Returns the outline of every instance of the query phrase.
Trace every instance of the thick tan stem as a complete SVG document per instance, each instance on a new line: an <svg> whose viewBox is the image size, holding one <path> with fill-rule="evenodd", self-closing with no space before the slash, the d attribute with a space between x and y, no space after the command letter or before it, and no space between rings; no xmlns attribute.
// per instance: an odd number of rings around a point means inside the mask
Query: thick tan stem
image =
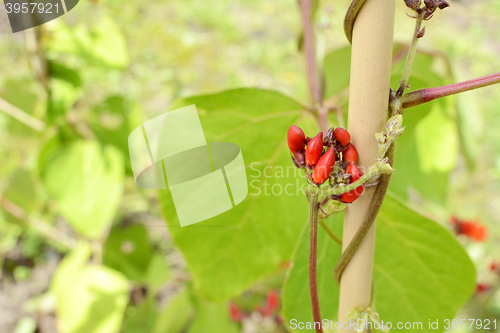
<svg viewBox="0 0 500 333"><path fill-rule="evenodd" d="M353 139L353 144L357 147L359 155L358 165L367 168L373 164L377 156L378 150L375 134L383 130L388 114L388 108L395 7L395 0L367 0L359 12L354 24L352 43L351 78L350 89L349 118L348 129ZM370 307L375 239L375 222L342 274L340 288L339 321L343 323L348 312L357 307ZM363 222L372 201L375 190L370 188L355 202L347 208L344 220L343 247L344 251ZM340 332L356 332L351 329L341 329Z"/></svg>

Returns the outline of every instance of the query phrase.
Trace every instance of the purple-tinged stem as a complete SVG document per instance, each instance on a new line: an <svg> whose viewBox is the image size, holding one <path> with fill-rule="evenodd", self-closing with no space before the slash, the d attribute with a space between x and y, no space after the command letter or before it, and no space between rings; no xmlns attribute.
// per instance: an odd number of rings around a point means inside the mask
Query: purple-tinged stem
<svg viewBox="0 0 500 333"><path fill-rule="evenodd" d="M311 302L314 322L314 327L317 333L323 333L321 325L321 319L319 301L317 286L317 237L318 215L319 204L318 199L318 193L312 193L310 197L309 220L309 282Z"/></svg>
<svg viewBox="0 0 500 333"><path fill-rule="evenodd" d="M422 89L410 92L402 96L401 101L403 108L408 108L420 105L426 103L435 99L452 95L499 83L500 83L500 73L490 75L471 80L462 82L440 87Z"/></svg>

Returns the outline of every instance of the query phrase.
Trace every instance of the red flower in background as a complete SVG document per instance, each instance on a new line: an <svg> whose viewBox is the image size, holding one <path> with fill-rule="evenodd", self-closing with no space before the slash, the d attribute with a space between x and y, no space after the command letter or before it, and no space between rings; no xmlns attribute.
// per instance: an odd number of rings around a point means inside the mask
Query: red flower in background
<svg viewBox="0 0 500 333"><path fill-rule="evenodd" d="M477 283L476 288L476 294L481 294L491 289L491 286L489 284L483 283Z"/></svg>
<svg viewBox="0 0 500 333"><path fill-rule="evenodd" d="M265 306L260 308L259 309L263 316L268 316L274 313L279 307L279 295L277 291L273 290L271 290L267 295L266 302Z"/></svg>
<svg viewBox="0 0 500 333"><path fill-rule="evenodd" d="M229 314L232 320L238 322L242 320L244 316L243 312L241 311L235 303L230 303L229 306Z"/></svg>
<svg viewBox="0 0 500 333"><path fill-rule="evenodd" d="M500 262L492 262L490 265L490 270L495 273L500 275Z"/></svg>
<svg viewBox="0 0 500 333"><path fill-rule="evenodd" d="M475 241L481 242L485 240L487 236L487 228L478 221L475 220L463 221L453 216L450 219L450 223L454 228L457 235L464 235Z"/></svg>

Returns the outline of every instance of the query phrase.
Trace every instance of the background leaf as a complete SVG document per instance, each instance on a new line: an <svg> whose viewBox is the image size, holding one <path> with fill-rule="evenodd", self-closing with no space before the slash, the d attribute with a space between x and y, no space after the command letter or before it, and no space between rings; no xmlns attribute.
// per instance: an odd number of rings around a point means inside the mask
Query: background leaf
<svg viewBox="0 0 500 333"><path fill-rule="evenodd" d="M104 231L112 222L122 195L124 172L122 155L112 146L101 147L98 143L90 141L77 141L62 149L49 160L43 168L43 179L48 192L58 204L60 212L77 231L88 237L97 238L101 236Z"/></svg>
<svg viewBox="0 0 500 333"><path fill-rule="evenodd" d="M93 109L89 121L91 127L97 139L103 144L111 144L121 151L126 161L125 165L129 174L132 174L128 144L128 136L136 127L140 126L141 114L139 106L131 102L121 95L110 95Z"/></svg>
<svg viewBox="0 0 500 333"><path fill-rule="evenodd" d="M34 181L30 172L21 169L18 170L11 176L2 196L6 198L20 208L27 214L31 213L36 203L37 195ZM19 220L8 212L4 210L6 219L13 222L19 222Z"/></svg>
<svg viewBox="0 0 500 333"><path fill-rule="evenodd" d="M148 237L147 230L143 225L137 224L123 228L117 227L112 229L104 245L103 254L103 263L107 266L121 272L131 280L140 281L144 280L149 266L152 252Z"/></svg>
<svg viewBox="0 0 500 333"><path fill-rule="evenodd" d="M120 273L106 267L86 264L91 253L90 246L82 242L72 253L65 258L56 271L52 283L51 290L55 295L57 303L58 326L61 332L68 333L101 333L118 332L128 300L128 293L129 287L128 280Z"/></svg>
<svg viewBox="0 0 500 333"><path fill-rule="evenodd" d="M73 69L66 66L55 61L48 62L48 69L50 77L49 82L49 86L47 112L48 123L51 124L60 116L66 114L81 95L82 93L82 82L79 73Z"/></svg>
<svg viewBox="0 0 500 333"><path fill-rule="evenodd" d="M194 308L188 292L186 288L183 288L176 294L159 314L152 333L178 333L183 332L184 329L193 315L194 311Z"/></svg>
<svg viewBox="0 0 500 333"><path fill-rule="evenodd" d="M335 50L327 54L324 59L325 87L325 98L327 99L349 87L350 83L350 74L351 52L351 45Z"/></svg>
<svg viewBox="0 0 500 333"><path fill-rule="evenodd" d="M49 44L49 49L55 51L63 53L76 55L85 60L92 65L105 66L113 68L123 68L127 66L129 62L129 57L125 38L112 18L108 16L102 15L94 23L91 28L81 25L74 27L69 27L60 21L54 22L53 28L55 33Z"/></svg>

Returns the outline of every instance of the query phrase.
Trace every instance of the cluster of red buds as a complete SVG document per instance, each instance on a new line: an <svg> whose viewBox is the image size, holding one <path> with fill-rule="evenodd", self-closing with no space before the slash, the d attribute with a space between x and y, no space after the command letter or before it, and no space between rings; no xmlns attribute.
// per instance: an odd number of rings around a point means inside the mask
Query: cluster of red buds
<svg viewBox="0 0 500 333"><path fill-rule="evenodd" d="M272 290L268 292L264 306L259 305L255 307L256 311L260 313L263 317L267 317L271 316L275 314L279 308L280 304L279 299L279 294L276 290ZM229 304L229 312L230 318L234 321L239 322L243 320L248 314L242 311L234 302Z"/></svg>
<svg viewBox="0 0 500 333"><path fill-rule="evenodd" d="M293 162L297 167L305 170L308 177L314 185L318 186L330 179L330 185L341 184L349 184L357 180L365 174L355 164L359 156L355 147L351 142L351 137L348 131L340 127L335 128L331 127L323 138L323 132L319 132L315 137L311 138L306 136L300 127L294 125L290 127L287 134L288 146L291 152L291 157ZM340 201L344 203L351 203L357 199L362 193L364 189L364 184L355 189L337 196L332 196L332 199ZM312 175L308 173L312 170Z"/></svg>
<svg viewBox="0 0 500 333"><path fill-rule="evenodd" d="M448 2L443 0L424 0L424 6L421 7L422 1L420 0L404 0L407 7L413 10L419 14L425 12L423 19L427 20L431 19L434 13L437 9L441 10L450 6Z"/></svg>
<svg viewBox="0 0 500 333"><path fill-rule="evenodd" d="M450 219L450 223L454 230L457 235L464 235L471 239L475 241L480 242L485 240L487 236L487 228L478 221L474 220L464 221L460 220L453 215Z"/></svg>

